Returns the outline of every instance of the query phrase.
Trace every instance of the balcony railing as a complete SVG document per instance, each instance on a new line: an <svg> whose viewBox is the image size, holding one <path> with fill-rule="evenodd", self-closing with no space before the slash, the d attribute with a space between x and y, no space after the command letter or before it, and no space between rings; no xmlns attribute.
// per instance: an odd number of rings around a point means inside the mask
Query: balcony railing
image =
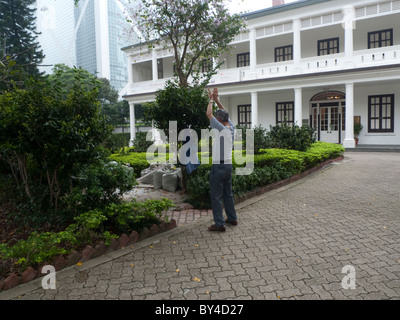
<svg viewBox="0 0 400 320"><path fill-rule="evenodd" d="M257 65L254 70L249 67L226 69L220 69L218 73L211 79L211 84L215 85L222 84L226 84L258 79L270 79L292 75L316 73L338 70L338 71L353 68L357 68L395 64L400 62L400 45L395 46L364 50L354 51L351 57L347 57L344 53L322 56L310 57L301 59L300 65L294 63L294 61L289 61ZM156 91L164 86L166 79L160 79L155 81L146 81L133 83L127 86L128 94L151 93Z"/></svg>

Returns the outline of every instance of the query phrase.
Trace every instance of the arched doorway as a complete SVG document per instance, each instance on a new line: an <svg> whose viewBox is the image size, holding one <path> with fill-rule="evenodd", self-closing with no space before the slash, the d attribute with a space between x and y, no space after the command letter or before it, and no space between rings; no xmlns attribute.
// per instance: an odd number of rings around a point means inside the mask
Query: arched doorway
<svg viewBox="0 0 400 320"><path fill-rule="evenodd" d="M346 110L345 103L345 95L343 92L335 91L328 91L320 93L313 96L310 101L310 121L311 125L316 131L316 137L318 141L321 141L335 143L343 143L346 128L345 125L345 114Z"/></svg>

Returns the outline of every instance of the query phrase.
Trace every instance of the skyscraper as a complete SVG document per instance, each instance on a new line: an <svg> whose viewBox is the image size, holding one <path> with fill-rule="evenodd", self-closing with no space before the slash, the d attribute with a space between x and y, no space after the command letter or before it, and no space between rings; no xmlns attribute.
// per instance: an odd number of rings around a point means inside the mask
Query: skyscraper
<svg viewBox="0 0 400 320"><path fill-rule="evenodd" d="M38 10L38 29L41 33L39 40L46 56L43 63L46 67L42 68L50 74L53 64L63 63L69 66L81 67L101 78L106 78L110 80L112 86L119 91L123 89L127 82L126 54L120 50L129 43L124 40L124 28L129 27L124 16L123 10L128 1L120 0L80 0L77 7L72 0L37 0ZM133 43L131 38L129 44Z"/></svg>

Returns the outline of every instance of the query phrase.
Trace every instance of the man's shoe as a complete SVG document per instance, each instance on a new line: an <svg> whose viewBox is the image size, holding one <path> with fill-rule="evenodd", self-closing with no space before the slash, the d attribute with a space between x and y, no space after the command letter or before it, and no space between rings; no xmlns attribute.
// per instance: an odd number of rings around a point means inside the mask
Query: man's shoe
<svg viewBox="0 0 400 320"><path fill-rule="evenodd" d="M225 222L234 226L237 226L238 224L238 222L236 221L230 221L227 219L226 218Z"/></svg>
<svg viewBox="0 0 400 320"><path fill-rule="evenodd" d="M225 232L226 230L224 226L221 226L219 227L215 225L213 225L209 227L208 230L210 231Z"/></svg>

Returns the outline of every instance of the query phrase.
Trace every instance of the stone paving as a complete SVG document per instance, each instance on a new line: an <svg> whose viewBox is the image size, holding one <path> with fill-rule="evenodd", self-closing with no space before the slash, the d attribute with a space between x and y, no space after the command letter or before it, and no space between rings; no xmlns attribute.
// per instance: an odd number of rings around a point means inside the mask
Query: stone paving
<svg viewBox="0 0 400 320"><path fill-rule="evenodd" d="M113 299L158 300L239 300L243 299L266 300L291 299L307 300L400 299L400 153L346 153L345 159L294 183L246 201L237 205L239 221L239 226L227 226L226 233L211 233L206 229L212 222L210 216L200 217L195 221L150 239L145 240L133 246L58 272L55 291L41 289L40 279L0 293L0 299L35 299L48 300L55 299L82 300L86 299L105 300ZM346 265L352 273L341 273Z"/></svg>

